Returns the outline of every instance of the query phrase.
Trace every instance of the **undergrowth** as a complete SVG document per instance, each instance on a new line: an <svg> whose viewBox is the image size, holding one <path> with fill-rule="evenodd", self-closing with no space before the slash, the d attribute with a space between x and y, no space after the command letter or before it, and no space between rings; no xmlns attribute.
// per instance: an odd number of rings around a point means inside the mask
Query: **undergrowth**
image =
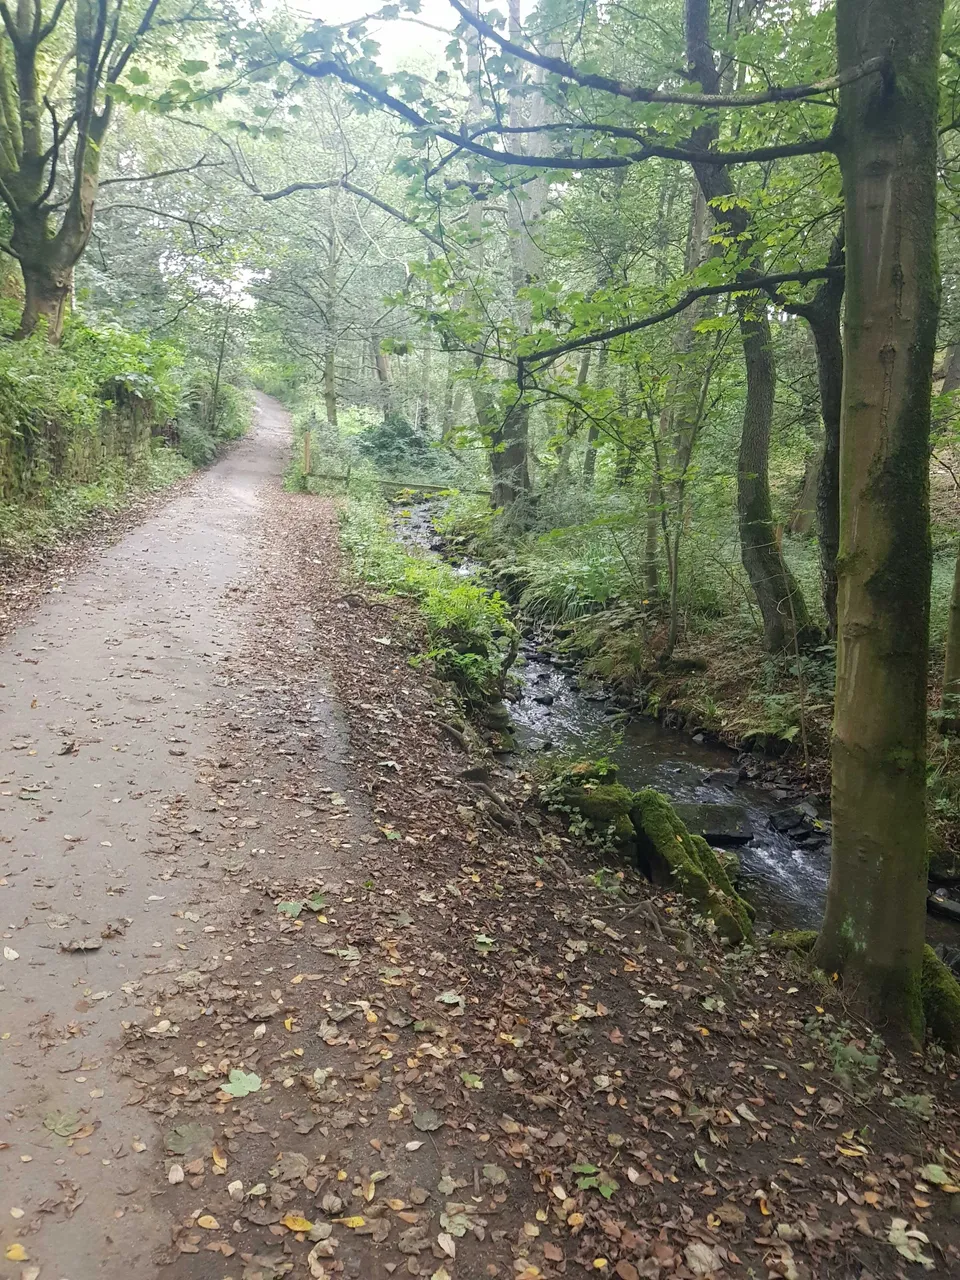
<svg viewBox="0 0 960 1280"><path fill-rule="evenodd" d="M43 326L26 341L0 341L0 556L15 560L50 547L86 523L96 512L116 510L135 493L161 488L214 458L223 442L243 435L250 418L250 397L222 379L215 392L212 376L201 367L188 368L187 356L174 345L112 324L93 325L76 313L68 317L61 346L49 346ZM17 304L10 298L0 300L0 332L9 332L16 323Z"/></svg>
<svg viewBox="0 0 960 1280"><path fill-rule="evenodd" d="M478 708L501 697L519 643L506 602L497 591L492 591L439 560L412 554L400 544L390 526L388 506L371 491L349 496L341 505L341 538L360 577L386 592L410 596L417 600L426 625L430 646L427 654L440 677L451 682L471 707Z"/></svg>

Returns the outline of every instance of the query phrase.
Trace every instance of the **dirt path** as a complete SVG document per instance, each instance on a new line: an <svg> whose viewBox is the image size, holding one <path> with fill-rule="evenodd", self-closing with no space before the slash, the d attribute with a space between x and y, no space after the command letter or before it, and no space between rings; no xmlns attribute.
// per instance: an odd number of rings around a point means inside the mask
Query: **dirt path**
<svg viewBox="0 0 960 1280"><path fill-rule="evenodd" d="M152 1275L151 1257L170 1244L170 1223L149 1170L163 1142L149 1115L126 1103L131 1092L111 1069L119 1037L127 1024L157 1025L150 1005L169 973L183 969L185 956L214 954L224 931L214 904L221 897L222 863L213 854L208 776L217 766L225 726L246 692L225 669L254 628L247 599L254 583L266 510L290 453L286 416L274 403L260 396L255 432L193 487L54 593L0 651L0 925L4 949L0 968L0 1179L3 1189L0 1247L20 1234L31 1265L68 1280ZM0 1274L20 1272L0 1257Z"/></svg>
<svg viewBox="0 0 960 1280"><path fill-rule="evenodd" d="M877 1280L919 1272L919 1253L945 1275L960 1269L960 1174L955 1067L936 1057L904 1066L877 1058L836 997L762 949L728 955L672 894L658 893L541 814L526 779L462 751L444 690L414 663L422 647L415 612L346 581L331 502L280 490L289 444L285 412L261 395L255 432L225 460L45 601L0 653L0 1280L249 1280L428 1277L432 1280L544 1280L588 1274L625 1280L763 1275L791 1280Z"/></svg>

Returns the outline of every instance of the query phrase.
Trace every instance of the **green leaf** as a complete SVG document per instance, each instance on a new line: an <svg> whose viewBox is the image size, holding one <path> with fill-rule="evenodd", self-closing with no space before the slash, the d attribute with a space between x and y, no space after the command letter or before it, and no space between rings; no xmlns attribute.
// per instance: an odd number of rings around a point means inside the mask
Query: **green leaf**
<svg viewBox="0 0 960 1280"><path fill-rule="evenodd" d="M184 76L195 76L209 69L209 63L203 60L186 60L180 63L179 69Z"/></svg>
<svg viewBox="0 0 960 1280"><path fill-rule="evenodd" d="M461 1079L466 1087L470 1089L479 1090L483 1089L483 1082L481 1076L465 1071L460 1073Z"/></svg>
<svg viewBox="0 0 960 1280"><path fill-rule="evenodd" d="M126 71L126 77L133 85L146 85L149 81L150 77L148 72L138 67L129 67Z"/></svg>
<svg viewBox="0 0 960 1280"><path fill-rule="evenodd" d="M300 915L304 905L302 901L282 901L277 904L277 912L295 920Z"/></svg>
<svg viewBox="0 0 960 1280"><path fill-rule="evenodd" d="M220 1086L222 1091L236 1098L241 1098L261 1089L262 1082L260 1077L254 1073L246 1073L238 1069L231 1069L229 1077L229 1082Z"/></svg>

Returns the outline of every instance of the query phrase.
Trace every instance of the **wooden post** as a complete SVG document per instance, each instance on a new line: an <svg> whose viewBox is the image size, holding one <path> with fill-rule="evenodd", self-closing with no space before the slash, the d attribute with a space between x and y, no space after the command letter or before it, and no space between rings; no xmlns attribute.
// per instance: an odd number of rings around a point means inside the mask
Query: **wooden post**
<svg viewBox="0 0 960 1280"><path fill-rule="evenodd" d="M311 475L311 431L308 429L305 433L303 443L303 468L304 476L307 477Z"/></svg>

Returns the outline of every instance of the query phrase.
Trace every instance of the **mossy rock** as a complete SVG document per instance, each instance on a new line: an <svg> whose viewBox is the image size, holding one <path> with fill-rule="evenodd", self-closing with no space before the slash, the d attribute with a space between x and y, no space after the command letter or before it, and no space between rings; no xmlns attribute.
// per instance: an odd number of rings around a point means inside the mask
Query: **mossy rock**
<svg viewBox="0 0 960 1280"><path fill-rule="evenodd" d="M936 954L931 946L925 945L923 955L921 982L921 989L924 1012L928 1033L952 1052L960 1051L960 985L949 968Z"/></svg>
<svg viewBox="0 0 960 1280"><path fill-rule="evenodd" d="M752 936L753 909L735 890L718 856L702 837L691 835L666 797L651 787L635 794L631 816L636 831L640 866L654 883L675 887L699 904L703 912L713 919L721 936L734 944Z"/></svg>
<svg viewBox="0 0 960 1280"><path fill-rule="evenodd" d="M627 787L615 782L588 782L582 783L568 782L561 788L560 801L563 806L578 813L600 832L610 832L617 848L632 856L635 848L636 835L630 815L633 804L633 794ZM572 771L568 771L564 776L570 779Z"/></svg>
<svg viewBox="0 0 960 1280"><path fill-rule="evenodd" d="M818 937L818 931L813 929L805 930L799 929L775 932L770 935L770 944L779 950L801 953L808 953L812 951Z"/></svg>
<svg viewBox="0 0 960 1280"><path fill-rule="evenodd" d="M623 817L629 818L634 800L633 793L620 783L588 783L584 785L569 784L563 787L563 799L566 806L577 811L590 821L599 824L607 824Z"/></svg>
<svg viewBox="0 0 960 1280"><path fill-rule="evenodd" d="M931 832L929 840L928 869L928 875L930 880L937 884L951 885L960 882L960 855L948 848L942 837L936 832Z"/></svg>

